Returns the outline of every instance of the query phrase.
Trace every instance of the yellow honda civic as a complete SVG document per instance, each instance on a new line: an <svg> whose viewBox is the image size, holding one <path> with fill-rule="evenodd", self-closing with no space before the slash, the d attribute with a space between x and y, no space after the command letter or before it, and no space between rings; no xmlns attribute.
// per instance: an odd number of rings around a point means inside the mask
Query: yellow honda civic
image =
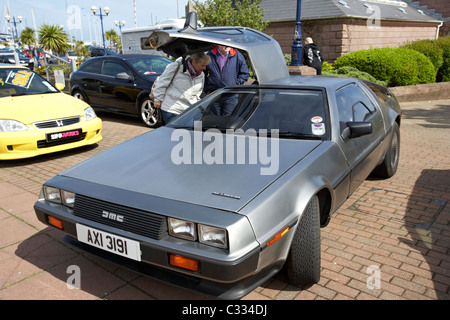
<svg viewBox="0 0 450 320"><path fill-rule="evenodd" d="M102 138L102 121L87 103L61 92L64 86L58 85L56 87L34 72L24 67L0 64L0 160L21 159L98 143Z"/></svg>

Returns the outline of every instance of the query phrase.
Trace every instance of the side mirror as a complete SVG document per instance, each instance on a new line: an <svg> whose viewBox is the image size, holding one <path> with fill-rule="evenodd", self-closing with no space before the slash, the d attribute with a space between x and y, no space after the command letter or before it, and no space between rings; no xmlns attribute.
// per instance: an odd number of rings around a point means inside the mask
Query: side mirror
<svg viewBox="0 0 450 320"><path fill-rule="evenodd" d="M122 72L118 73L115 77L115 79L122 80L128 80L133 81L134 79L134 77L125 72Z"/></svg>
<svg viewBox="0 0 450 320"><path fill-rule="evenodd" d="M368 122L346 122L346 127L342 130L341 137L345 140L349 139L350 138L355 138L370 134L372 133L372 123Z"/></svg>

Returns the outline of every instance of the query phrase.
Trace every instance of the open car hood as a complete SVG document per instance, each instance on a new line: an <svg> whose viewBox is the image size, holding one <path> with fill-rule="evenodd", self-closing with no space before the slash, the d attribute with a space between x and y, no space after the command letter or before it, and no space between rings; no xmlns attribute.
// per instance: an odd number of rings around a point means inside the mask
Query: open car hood
<svg viewBox="0 0 450 320"><path fill-rule="evenodd" d="M210 50L217 45L223 45L232 47L246 52L247 53L256 78L259 84L269 84L279 79L290 76L289 75L281 48L277 41L268 35L253 29L244 27L218 27L196 28L195 15L188 15L184 29L175 30L164 30L154 31L148 38L146 44L156 49L176 58Z"/></svg>

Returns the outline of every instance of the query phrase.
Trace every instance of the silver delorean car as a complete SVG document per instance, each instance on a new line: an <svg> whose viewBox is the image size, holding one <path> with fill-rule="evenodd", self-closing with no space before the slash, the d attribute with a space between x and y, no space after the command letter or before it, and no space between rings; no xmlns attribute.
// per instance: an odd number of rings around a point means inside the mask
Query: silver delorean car
<svg viewBox="0 0 450 320"><path fill-rule="evenodd" d="M130 268L166 281L224 299L240 298L283 269L292 284L304 289L320 281L320 230L328 224L331 216L371 173L388 179L396 173L399 159L401 110L396 99L388 89L374 83L351 78L316 76L290 76L278 43L266 34L244 27L196 28L195 24L187 23L184 29L153 32L147 41L154 47L174 57L186 57L196 52L204 52L219 44L230 46L246 53L256 79L255 84L221 89L205 97L170 123L111 148L57 175L45 183L34 209L40 222L60 229L67 234L66 240L75 245Z"/></svg>

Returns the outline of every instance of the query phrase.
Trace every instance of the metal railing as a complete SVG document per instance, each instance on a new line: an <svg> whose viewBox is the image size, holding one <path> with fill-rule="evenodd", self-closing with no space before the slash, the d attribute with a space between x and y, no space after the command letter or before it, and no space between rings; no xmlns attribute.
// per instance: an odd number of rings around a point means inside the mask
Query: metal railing
<svg viewBox="0 0 450 320"><path fill-rule="evenodd" d="M44 66L46 70L46 76L48 81L50 81L49 78L49 65L47 55L58 60L63 62L63 64L57 66L64 66L62 67L69 65L71 68L71 72L75 72L77 69L76 60L67 60L52 54L43 50L41 50L41 52L44 56Z"/></svg>

